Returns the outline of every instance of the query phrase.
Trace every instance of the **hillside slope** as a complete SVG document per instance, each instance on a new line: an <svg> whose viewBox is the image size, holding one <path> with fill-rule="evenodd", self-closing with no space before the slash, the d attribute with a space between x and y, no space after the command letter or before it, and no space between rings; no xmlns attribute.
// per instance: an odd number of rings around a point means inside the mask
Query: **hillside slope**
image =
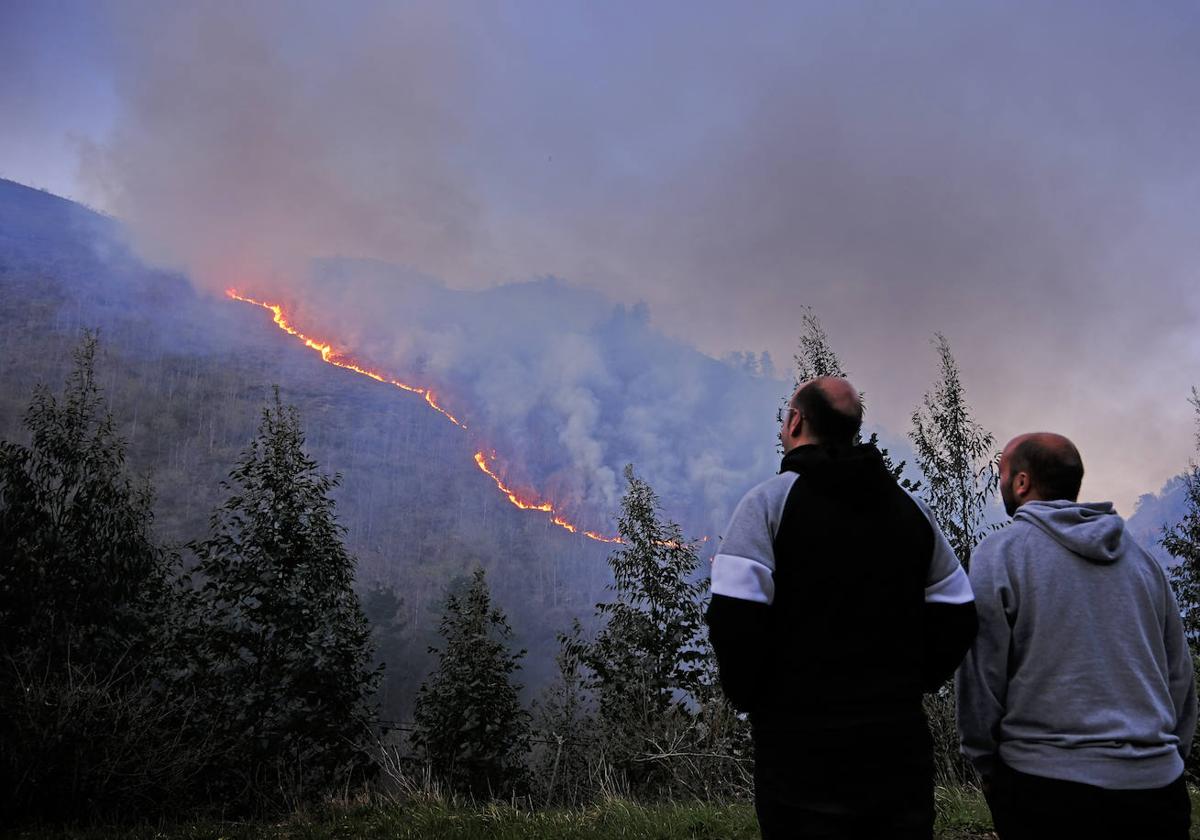
<svg viewBox="0 0 1200 840"><path fill-rule="evenodd" d="M412 670L424 667L423 651L447 585L477 563L485 566L498 601L510 612L519 643L532 649L525 679L539 683L551 667L553 637L577 615L587 616L607 581L606 547L580 539L511 507L473 463L468 442L420 399L323 364L318 356L275 328L264 310L198 294L183 276L143 266L121 242L119 225L71 202L7 181L0 181L0 354L0 438L26 440L20 419L38 382L59 388L82 329L100 330L99 377L128 448L129 468L150 476L156 488L158 528L163 539L179 544L204 535L210 513L224 498L219 485L254 432L260 411L276 383L284 400L299 406L312 454L326 471L342 474L338 511L351 550L360 560L360 581L391 583L404 600L404 620L414 637Z"/></svg>

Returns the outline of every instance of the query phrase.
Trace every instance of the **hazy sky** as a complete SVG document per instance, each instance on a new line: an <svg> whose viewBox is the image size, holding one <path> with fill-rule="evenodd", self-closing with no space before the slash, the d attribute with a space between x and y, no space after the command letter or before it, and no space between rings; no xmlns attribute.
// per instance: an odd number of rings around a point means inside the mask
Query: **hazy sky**
<svg viewBox="0 0 1200 840"><path fill-rule="evenodd" d="M980 419L1000 440L1039 427L1074 437L1089 468L1084 494L1116 499L1122 510L1186 465L1194 444L1188 394L1200 371L1200 4L1115 2L541 3L65 3L4 1L0 7L0 175L88 201L126 220L147 258L186 267L202 286L282 289L310 256L340 254L388 259L469 289L551 273L624 302L647 301L653 323L713 354L768 349L781 368L790 362L802 304L814 306L855 381L870 394L871 419L901 434L936 370L930 333L947 334Z"/></svg>

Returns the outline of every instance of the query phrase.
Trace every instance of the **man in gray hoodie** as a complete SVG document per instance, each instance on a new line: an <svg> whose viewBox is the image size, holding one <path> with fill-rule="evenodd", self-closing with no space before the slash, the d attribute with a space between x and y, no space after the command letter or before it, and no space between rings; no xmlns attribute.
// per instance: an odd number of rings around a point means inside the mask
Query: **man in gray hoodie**
<svg viewBox="0 0 1200 840"><path fill-rule="evenodd" d="M1000 459L1000 490L1013 524L983 540L974 552L969 575L979 614L979 635L957 674L958 712L963 752L978 768L1001 840L1050 837L1187 838L1191 811L1182 773L1196 723L1196 689L1177 604L1162 568L1129 536L1111 503L1077 503L1084 467L1074 444L1060 435L1039 433L1019 436L1006 446Z"/></svg>

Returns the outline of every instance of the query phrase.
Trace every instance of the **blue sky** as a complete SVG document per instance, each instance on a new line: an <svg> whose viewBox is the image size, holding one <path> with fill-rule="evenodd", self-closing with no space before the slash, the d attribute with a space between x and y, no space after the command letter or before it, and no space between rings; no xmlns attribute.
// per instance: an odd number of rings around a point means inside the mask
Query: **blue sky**
<svg viewBox="0 0 1200 840"><path fill-rule="evenodd" d="M929 336L938 329L950 338L981 420L1002 439L1035 428L1059 430L1076 438L1090 467L1084 492L1124 506L1186 465L1193 442L1188 390L1200 380L1200 6L1185 2L639 3L62 3L9 0L0 6L1 175L86 201L126 220L147 259L186 267L201 286L217 289L236 281L285 288L312 255L357 254L408 265L465 289L552 273L625 302L646 300L655 324L713 354L768 349L781 369L791 357L801 304L815 307L856 382L871 394L872 419L900 434L936 369Z"/></svg>

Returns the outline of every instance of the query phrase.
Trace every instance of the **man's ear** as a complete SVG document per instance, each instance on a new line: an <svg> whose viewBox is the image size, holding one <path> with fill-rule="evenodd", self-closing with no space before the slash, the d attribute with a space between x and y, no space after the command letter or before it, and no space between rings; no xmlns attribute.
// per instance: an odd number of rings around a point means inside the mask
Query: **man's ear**
<svg viewBox="0 0 1200 840"><path fill-rule="evenodd" d="M797 438L801 436L803 425L803 414L799 411L793 411L792 420L789 427L790 434L793 438Z"/></svg>
<svg viewBox="0 0 1200 840"><path fill-rule="evenodd" d="M1022 498L1029 494L1032 490L1032 483L1030 475L1026 472L1022 471L1016 474L1012 480L1012 487L1014 495L1018 498Z"/></svg>

